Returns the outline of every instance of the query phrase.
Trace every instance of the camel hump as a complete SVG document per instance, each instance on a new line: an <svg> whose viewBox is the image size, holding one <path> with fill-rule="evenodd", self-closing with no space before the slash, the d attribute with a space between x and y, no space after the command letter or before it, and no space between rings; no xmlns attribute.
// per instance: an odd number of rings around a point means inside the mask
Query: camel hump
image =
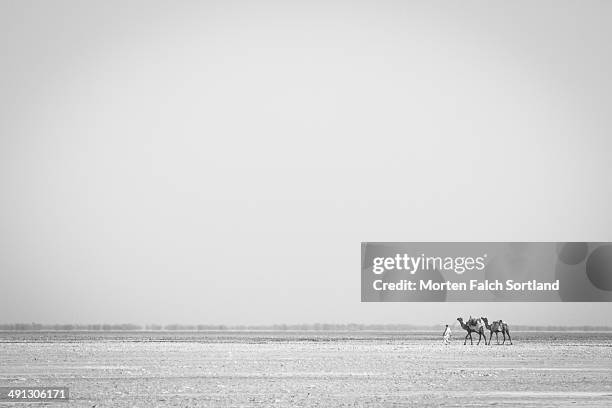
<svg viewBox="0 0 612 408"><path fill-rule="evenodd" d="M478 331L483 325L482 320L473 318L468 321L467 325L471 330Z"/></svg>

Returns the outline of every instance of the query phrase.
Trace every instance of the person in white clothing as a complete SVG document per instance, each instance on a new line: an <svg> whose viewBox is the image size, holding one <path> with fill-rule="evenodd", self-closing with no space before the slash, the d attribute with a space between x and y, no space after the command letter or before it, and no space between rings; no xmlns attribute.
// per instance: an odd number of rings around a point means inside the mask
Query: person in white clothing
<svg viewBox="0 0 612 408"><path fill-rule="evenodd" d="M450 341L452 333L451 330L447 324L444 332L443 335L443 343L448 345L449 343L450 345Z"/></svg>

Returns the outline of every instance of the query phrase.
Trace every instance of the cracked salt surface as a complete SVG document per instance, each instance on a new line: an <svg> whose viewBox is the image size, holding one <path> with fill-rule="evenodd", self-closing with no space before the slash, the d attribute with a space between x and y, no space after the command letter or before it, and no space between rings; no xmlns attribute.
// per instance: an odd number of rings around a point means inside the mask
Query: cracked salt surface
<svg viewBox="0 0 612 408"><path fill-rule="evenodd" d="M157 341L155 334L148 333L139 341L139 333L118 333L101 335L96 333L68 334L69 341L56 332L53 336L0 332L0 386L69 386L72 400L69 406L82 407L204 407L243 406L247 407L378 406L417 404L455 406L465 406L467 399L471 406L490 405L492 401L509 406L612 406L612 385L609 379L612 368L612 333L516 333L515 346L463 346L462 341L454 340L450 346L441 346L438 333L324 333L320 332L251 334L159 333L164 342Z"/></svg>

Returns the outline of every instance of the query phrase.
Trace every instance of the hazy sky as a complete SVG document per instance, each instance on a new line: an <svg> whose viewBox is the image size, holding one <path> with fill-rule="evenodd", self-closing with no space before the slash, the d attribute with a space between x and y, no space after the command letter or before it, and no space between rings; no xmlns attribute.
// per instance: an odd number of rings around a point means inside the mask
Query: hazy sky
<svg viewBox="0 0 612 408"><path fill-rule="evenodd" d="M245 324L291 322L437 323L454 321L457 314L486 314L521 324L612 324L611 304L458 304L360 303L360 241L612 241L612 46L612 3L600 1L477 2L327 1L146 1L0 1L0 322L169 322Z"/></svg>

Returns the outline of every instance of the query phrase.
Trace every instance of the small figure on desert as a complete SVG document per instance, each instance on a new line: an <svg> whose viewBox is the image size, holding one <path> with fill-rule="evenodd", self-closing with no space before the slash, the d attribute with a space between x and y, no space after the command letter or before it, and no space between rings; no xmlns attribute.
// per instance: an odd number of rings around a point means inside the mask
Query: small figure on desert
<svg viewBox="0 0 612 408"><path fill-rule="evenodd" d="M447 324L443 333L443 344L447 344L446 345L450 344L450 341L452 334L450 327Z"/></svg>
<svg viewBox="0 0 612 408"><path fill-rule="evenodd" d="M510 335L508 324L504 322L500 319L499 322L500 327L501 325L501 330L504 337L503 336L503 340L502 344L505 344L506 338L507 335L510 342L510 346L511 345L513 344Z"/></svg>
<svg viewBox="0 0 612 408"><path fill-rule="evenodd" d="M465 346L468 336L472 345L473 341L471 334L475 333L479 334L479 339L477 344L480 344L482 338L484 338L484 344L487 345L487 341L484 332L484 326L481 319L477 319L470 316L467 325L461 317L457 318L462 328L467 331L467 334L464 341Z"/></svg>

